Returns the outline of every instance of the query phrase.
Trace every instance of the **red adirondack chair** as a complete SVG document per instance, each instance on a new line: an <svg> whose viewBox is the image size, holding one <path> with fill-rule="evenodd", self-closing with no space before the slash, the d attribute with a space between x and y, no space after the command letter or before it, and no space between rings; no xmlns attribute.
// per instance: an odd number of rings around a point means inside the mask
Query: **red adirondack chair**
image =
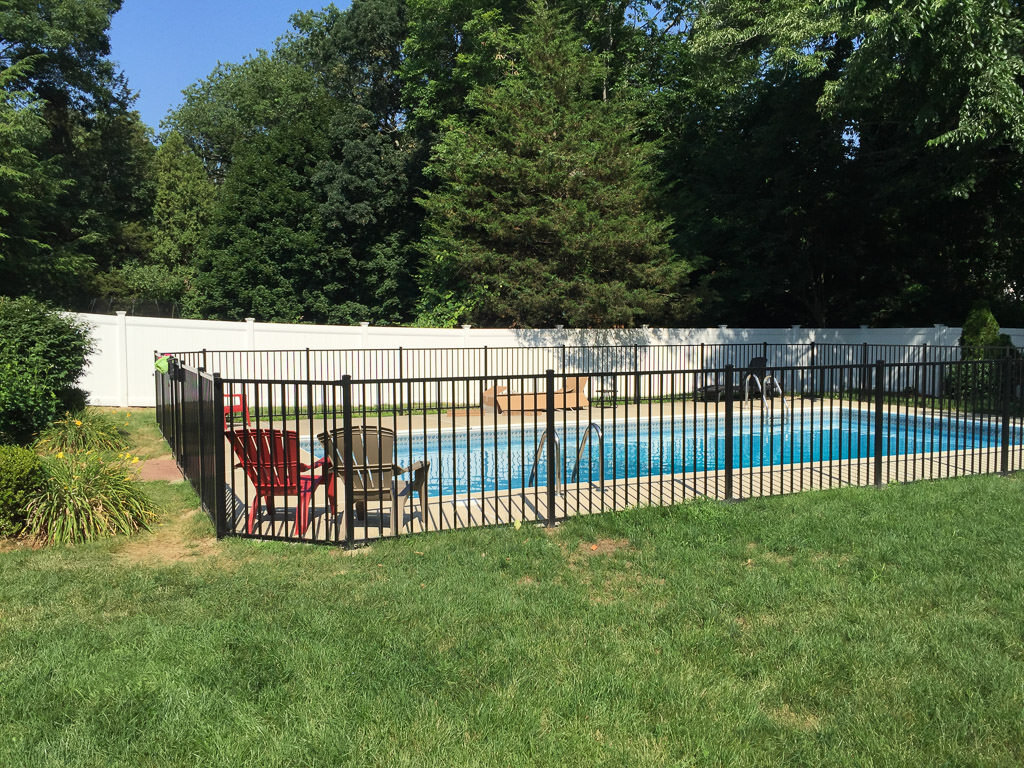
<svg viewBox="0 0 1024 768"><path fill-rule="evenodd" d="M303 463L299 458L298 433L294 430L268 429L238 429L228 432L227 436L240 466L244 469L248 478L255 488L255 496L247 517L247 533L253 533L254 522L263 499L271 513L275 512L274 501L276 497L297 496L294 534L304 535L309 522L308 511L314 491L323 483L332 479L334 474L324 468L328 461L325 457L312 464ZM333 494L328 493L328 503L333 504Z"/></svg>
<svg viewBox="0 0 1024 768"><path fill-rule="evenodd" d="M224 416L225 423L224 427L226 431L233 428L250 427L250 417L248 409L246 397L244 392L235 392L233 393L225 393Z"/></svg>

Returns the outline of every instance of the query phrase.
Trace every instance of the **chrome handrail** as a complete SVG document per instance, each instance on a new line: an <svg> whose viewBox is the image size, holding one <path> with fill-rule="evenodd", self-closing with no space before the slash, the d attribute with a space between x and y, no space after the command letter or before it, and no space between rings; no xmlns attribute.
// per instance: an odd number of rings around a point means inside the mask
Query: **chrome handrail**
<svg viewBox="0 0 1024 768"><path fill-rule="evenodd" d="M532 485L535 481L537 475L538 465L542 450L546 447L544 440L547 434L547 429L545 428L538 441L532 468L527 484ZM561 472L560 443L557 432L554 432L555 452L555 487L557 492L561 493Z"/></svg>
<svg viewBox="0 0 1024 768"><path fill-rule="evenodd" d="M764 394L764 390L770 382L774 389L773 396L777 393L780 396L782 404L782 423L786 423L788 404L781 385L777 378L769 374L765 376L762 386L762 401L765 407L767 407L767 402Z"/></svg>
<svg viewBox="0 0 1024 768"><path fill-rule="evenodd" d="M603 430L600 424L596 422L591 422L587 427L579 443L576 459L575 467L572 474L570 482L578 483L581 458L590 436L591 431L596 431L598 435L599 446L600 466L599 482L601 490L604 491L604 445Z"/></svg>
<svg viewBox="0 0 1024 768"><path fill-rule="evenodd" d="M761 394L763 402L764 401L763 384L756 374L750 372L744 379L743 399L745 403L749 398L749 387L750 379L753 378L754 382L757 384L758 390Z"/></svg>

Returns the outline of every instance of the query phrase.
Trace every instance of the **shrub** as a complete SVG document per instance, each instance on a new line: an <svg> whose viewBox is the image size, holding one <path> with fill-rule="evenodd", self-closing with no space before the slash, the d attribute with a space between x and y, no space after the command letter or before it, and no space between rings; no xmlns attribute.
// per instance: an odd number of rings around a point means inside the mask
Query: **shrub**
<svg viewBox="0 0 1024 768"><path fill-rule="evenodd" d="M58 452L95 451L127 451L131 445L127 435L123 428L126 424L123 420L111 414L93 410L83 410L74 414L66 413L64 418L55 421L41 433L36 443L37 448L52 453Z"/></svg>
<svg viewBox="0 0 1024 768"><path fill-rule="evenodd" d="M32 451L14 446L0 446L0 537L8 537L17 534L24 523L27 503L42 486L45 478L38 458Z"/></svg>
<svg viewBox="0 0 1024 768"><path fill-rule="evenodd" d="M17 299L0 298L0 441L22 443L28 442L34 432L46 425L54 416L60 403L73 403L80 398L75 389L94 347L87 327L31 298L24 297Z"/></svg>
<svg viewBox="0 0 1024 768"><path fill-rule="evenodd" d="M1008 335L1001 333L999 324L990 309L985 304L978 304L969 313L964 323L959 343L961 347L961 358L965 360L974 360L998 358L1013 356L1014 346Z"/></svg>
<svg viewBox="0 0 1024 768"><path fill-rule="evenodd" d="M985 304L977 304L969 313L965 321L959 342L962 361L978 361L1008 358L1015 359L1021 355L1008 336L1000 332L1000 327L993 314ZM956 399L982 409L995 407L1001 400L1003 395L1004 375L1002 367L981 363L977 364L954 365L946 377L946 391ZM1011 385L1015 384L1016 373L1011 371Z"/></svg>
<svg viewBox="0 0 1024 768"><path fill-rule="evenodd" d="M27 533L51 544L76 543L121 534L130 534L148 526L155 519L150 502L130 466L139 459L122 454L112 460L94 452L72 454L59 453L40 458L46 479L43 486L28 503L25 529Z"/></svg>
<svg viewBox="0 0 1024 768"><path fill-rule="evenodd" d="M34 361L28 360L20 364L12 358L0 353L0 444L28 444L33 436L51 421L57 410L57 398L53 390L48 386Z"/></svg>

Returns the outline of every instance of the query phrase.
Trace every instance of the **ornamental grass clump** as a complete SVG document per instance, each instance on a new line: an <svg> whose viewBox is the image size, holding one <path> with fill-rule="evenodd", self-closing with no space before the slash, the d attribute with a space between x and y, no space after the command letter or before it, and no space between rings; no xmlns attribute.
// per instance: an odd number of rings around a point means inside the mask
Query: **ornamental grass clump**
<svg viewBox="0 0 1024 768"><path fill-rule="evenodd" d="M36 443L37 450L53 453L60 452L108 451L126 452L130 447L130 441L125 430L125 420L114 415L93 409L86 409L72 414L67 412L64 418L55 421L41 433Z"/></svg>
<svg viewBox="0 0 1024 768"><path fill-rule="evenodd" d="M42 458L42 467L46 479L42 489L28 502L25 529L26 534L51 544L77 543L121 534L128 535L148 527L155 519L151 502L136 479L133 467L139 459L123 452L115 457L92 451L70 454L59 452Z"/></svg>

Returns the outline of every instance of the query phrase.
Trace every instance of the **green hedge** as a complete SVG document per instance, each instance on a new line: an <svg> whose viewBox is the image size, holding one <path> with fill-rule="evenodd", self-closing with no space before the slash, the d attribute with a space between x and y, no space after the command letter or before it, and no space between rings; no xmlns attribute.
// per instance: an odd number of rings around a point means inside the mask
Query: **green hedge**
<svg viewBox="0 0 1024 768"><path fill-rule="evenodd" d="M0 446L0 537L8 537L17 534L25 522L28 502L36 495L43 485L45 478L39 458L30 450L14 446Z"/></svg>
<svg viewBox="0 0 1024 768"><path fill-rule="evenodd" d="M0 443L26 444L62 410L69 410L81 404L81 392L76 387L94 347L88 328L83 324L31 298L24 297L17 299L0 298Z"/></svg>

